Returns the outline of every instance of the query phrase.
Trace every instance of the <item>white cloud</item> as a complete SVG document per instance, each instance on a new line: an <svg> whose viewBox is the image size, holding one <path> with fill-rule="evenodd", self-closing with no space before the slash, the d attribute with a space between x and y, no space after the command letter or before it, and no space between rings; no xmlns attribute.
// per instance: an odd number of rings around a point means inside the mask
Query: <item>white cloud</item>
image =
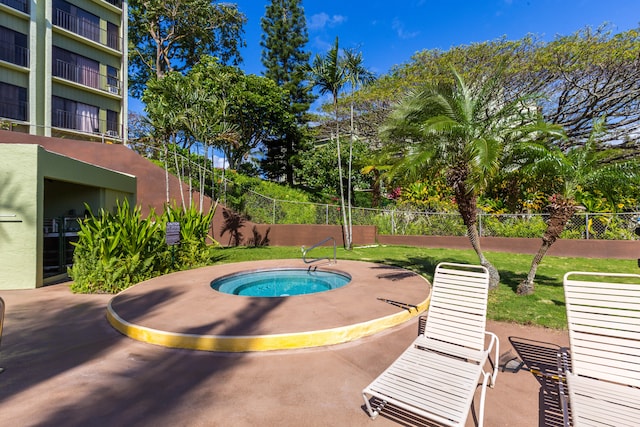
<svg viewBox="0 0 640 427"><path fill-rule="evenodd" d="M392 28L397 34L400 39L409 39L417 37L420 33L419 31L410 32L406 30L403 23L396 17L395 19L394 17L392 24Z"/></svg>
<svg viewBox="0 0 640 427"><path fill-rule="evenodd" d="M307 25L309 30L315 30L322 29L328 26L333 27L341 24L347 21L347 17L342 15L335 15L331 16L326 13L322 12L322 13L312 15L309 19Z"/></svg>
<svg viewBox="0 0 640 427"><path fill-rule="evenodd" d="M313 41L314 46L315 46L318 51L323 52L327 51L333 47L333 44L327 41L321 37L315 37Z"/></svg>
<svg viewBox="0 0 640 427"><path fill-rule="evenodd" d="M229 168L229 164L225 157L220 157L216 155L213 160L214 166L216 168L223 168L227 169Z"/></svg>

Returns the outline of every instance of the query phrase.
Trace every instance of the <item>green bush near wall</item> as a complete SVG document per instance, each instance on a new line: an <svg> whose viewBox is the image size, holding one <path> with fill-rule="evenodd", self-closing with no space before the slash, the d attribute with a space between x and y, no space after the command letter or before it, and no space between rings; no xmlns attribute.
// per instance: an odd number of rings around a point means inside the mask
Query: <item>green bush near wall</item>
<svg viewBox="0 0 640 427"><path fill-rule="evenodd" d="M167 208L161 217L151 212L147 218L142 218L140 207L131 208L127 200L118 204L115 214L102 210L97 217L89 209L89 217L81 221L74 253L74 263L68 272L73 281L71 291L78 293L117 293L139 282L170 272L205 265L210 261L210 252L207 246L208 232L215 210L203 215L194 207L184 210L175 207ZM170 247L166 242L166 224L171 221L180 223L180 244Z"/></svg>

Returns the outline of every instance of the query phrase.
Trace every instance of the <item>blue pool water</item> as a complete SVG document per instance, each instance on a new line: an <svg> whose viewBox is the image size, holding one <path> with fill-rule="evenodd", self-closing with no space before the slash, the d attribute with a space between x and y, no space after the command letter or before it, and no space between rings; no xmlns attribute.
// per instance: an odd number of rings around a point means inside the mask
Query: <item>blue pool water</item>
<svg viewBox="0 0 640 427"><path fill-rule="evenodd" d="M304 269L273 269L240 273L214 280L211 284L212 288L220 292L237 295L261 297L280 297L316 293L339 288L350 282L351 278L345 274L323 271L311 271Z"/></svg>

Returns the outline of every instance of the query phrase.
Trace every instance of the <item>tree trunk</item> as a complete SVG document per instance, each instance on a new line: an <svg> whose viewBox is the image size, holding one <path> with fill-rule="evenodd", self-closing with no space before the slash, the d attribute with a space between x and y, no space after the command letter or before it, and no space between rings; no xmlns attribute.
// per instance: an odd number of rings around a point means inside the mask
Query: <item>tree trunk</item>
<svg viewBox="0 0 640 427"><path fill-rule="evenodd" d="M476 225L477 221L476 216L477 198L475 194L466 190L466 186L463 181L458 181L453 187L459 212L467 229L467 233L471 244L479 259L481 265L488 269L490 278L489 285L489 289L493 289L497 288L500 280L500 276L498 271L485 257L480 245L480 236Z"/></svg>
<svg viewBox="0 0 640 427"><path fill-rule="evenodd" d="M518 285L517 292L518 295L530 295L534 293L535 287L534 282L537 269L546 253L551 246L560 236L566 225L578 209L573 199L566 199L560 196L554 196L554 199L548 208L550 212L550 216L547 223L547 227L542 238L542 244L538 251L534 257L527 277Z"/></svg>
<svg viewBox="0 0 640 427"><path fill-rule="evenodd" d="M170 203L169 179L168 162L168 156L169 156L167 144L165 140L164 151L164 158L165 174L166 196L166 203L168 207Z"/></svg>
<svg viewBox="0 0 640 427"><path fill-rule="evenodd" d="M471 244L479 259L481 265L488 269L489 275L489 289L492 290L497 288L499 284L500 280L500 276L498 271L492 263L486 259L481 248L479 240L479 233L474 221L473 225L467 225L467 231Z"/></svg>
<svg viewBox="0 0 640 427"><path fill-rule="evenodd" d="M343 231L344 243L345 249L350 250L351 248L351 237L349 233L346 210L344 192L343 175L342 171L341 158L341 148L339 134L338 112L337 101L337 95L334 99L334 103L336 124L336 134L337 156L338 161L339 181L340 194L343 225Z"/></svg>
<svg viewBox="0 0 640 427"><path fill-rule="evenodd" d="M353 232L352 219L352 168L353 146L354 132L353 105L352 101L350 111L351 116L350 127L349 152L348 167L347 188L347 192L348 226L348 230L351 241L352 239ZM353 89L352 91L352 97L353 95Z"/></svg>
<svg viewBox="0 0 640 427"><path fill-rule="evenodd" d="M372 208L377 208L380 206L381 192L379 180L380 175L377 169L373 169L374 178L372 188Z"/></svg>
<svg viewBox="0 0 640 427"><path fill-rule="evenodd" d="M177 176L178 174L179 187L181 198L183 209L186 209L182 182L182 176L180 167L178 161L177 144L174 138L174 155L176 170Z"/></svg>
<svg viewBox="0 0 640 427"><path fill-rule="evenodd" d="M551 244L543 239L543 243L536 254L532 262L527 278L520 282L517 288L517 295L530 295L534 293L535 288L534 281L537 269L541 261L549 248Z"/></svg>

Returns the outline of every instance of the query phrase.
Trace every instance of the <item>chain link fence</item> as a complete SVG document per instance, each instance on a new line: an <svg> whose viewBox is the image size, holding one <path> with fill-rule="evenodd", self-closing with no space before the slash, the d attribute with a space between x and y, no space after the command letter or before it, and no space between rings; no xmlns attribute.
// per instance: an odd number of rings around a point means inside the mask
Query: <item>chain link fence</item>
<svg viewBox="0 0 640 427"><path fill-rule="evenodd" d="M353 207L351 211L353 225L376 225L380 234L405 235L462 236L467 232L459 213L422 212L400 207L392 209L374 209ZM272 224L323 224L340 225L342 221L341 207L337 205L297 202L272 199L248 190L244 195L244 205L241 210L253 222ZM575 214L566 226L561 238L570 239L637 240L636 228L640 226L640 212L620 213L589 213L581 212ZM547 214L492 214L480 213L477 220L481 237L512 237L541 238L546 228Z"/></svg>
<svg viewBox="0 0 640 427"><path fill-rule="evenodd" d="M194 190L198 189L218 200L223 204L243 214L250 220L257 223L272 224L319 224L338 225L342 224L342 214L340 205L281 200L267 197L224 178L224 174L214 179L212 171L178 154L182 176L189 175L184 173L185 164L198 172L201 181L196 184ZM380 234L403 235L462 236L466 235L466 229L459 214L415 211L406 207L396 207L392 209L377 209L353 207L351 213L353 225L376 225ZM616 213L594 213L578 212L567 224L561 238L568 239L639 240L636 230L640 225L640 212ZM546 228L547 214L493 214L479 213L477 218L480 237L512 237L541 238ZM202 179L208 175L210 180L207 190L203 191L205 185Z"/></svg>

